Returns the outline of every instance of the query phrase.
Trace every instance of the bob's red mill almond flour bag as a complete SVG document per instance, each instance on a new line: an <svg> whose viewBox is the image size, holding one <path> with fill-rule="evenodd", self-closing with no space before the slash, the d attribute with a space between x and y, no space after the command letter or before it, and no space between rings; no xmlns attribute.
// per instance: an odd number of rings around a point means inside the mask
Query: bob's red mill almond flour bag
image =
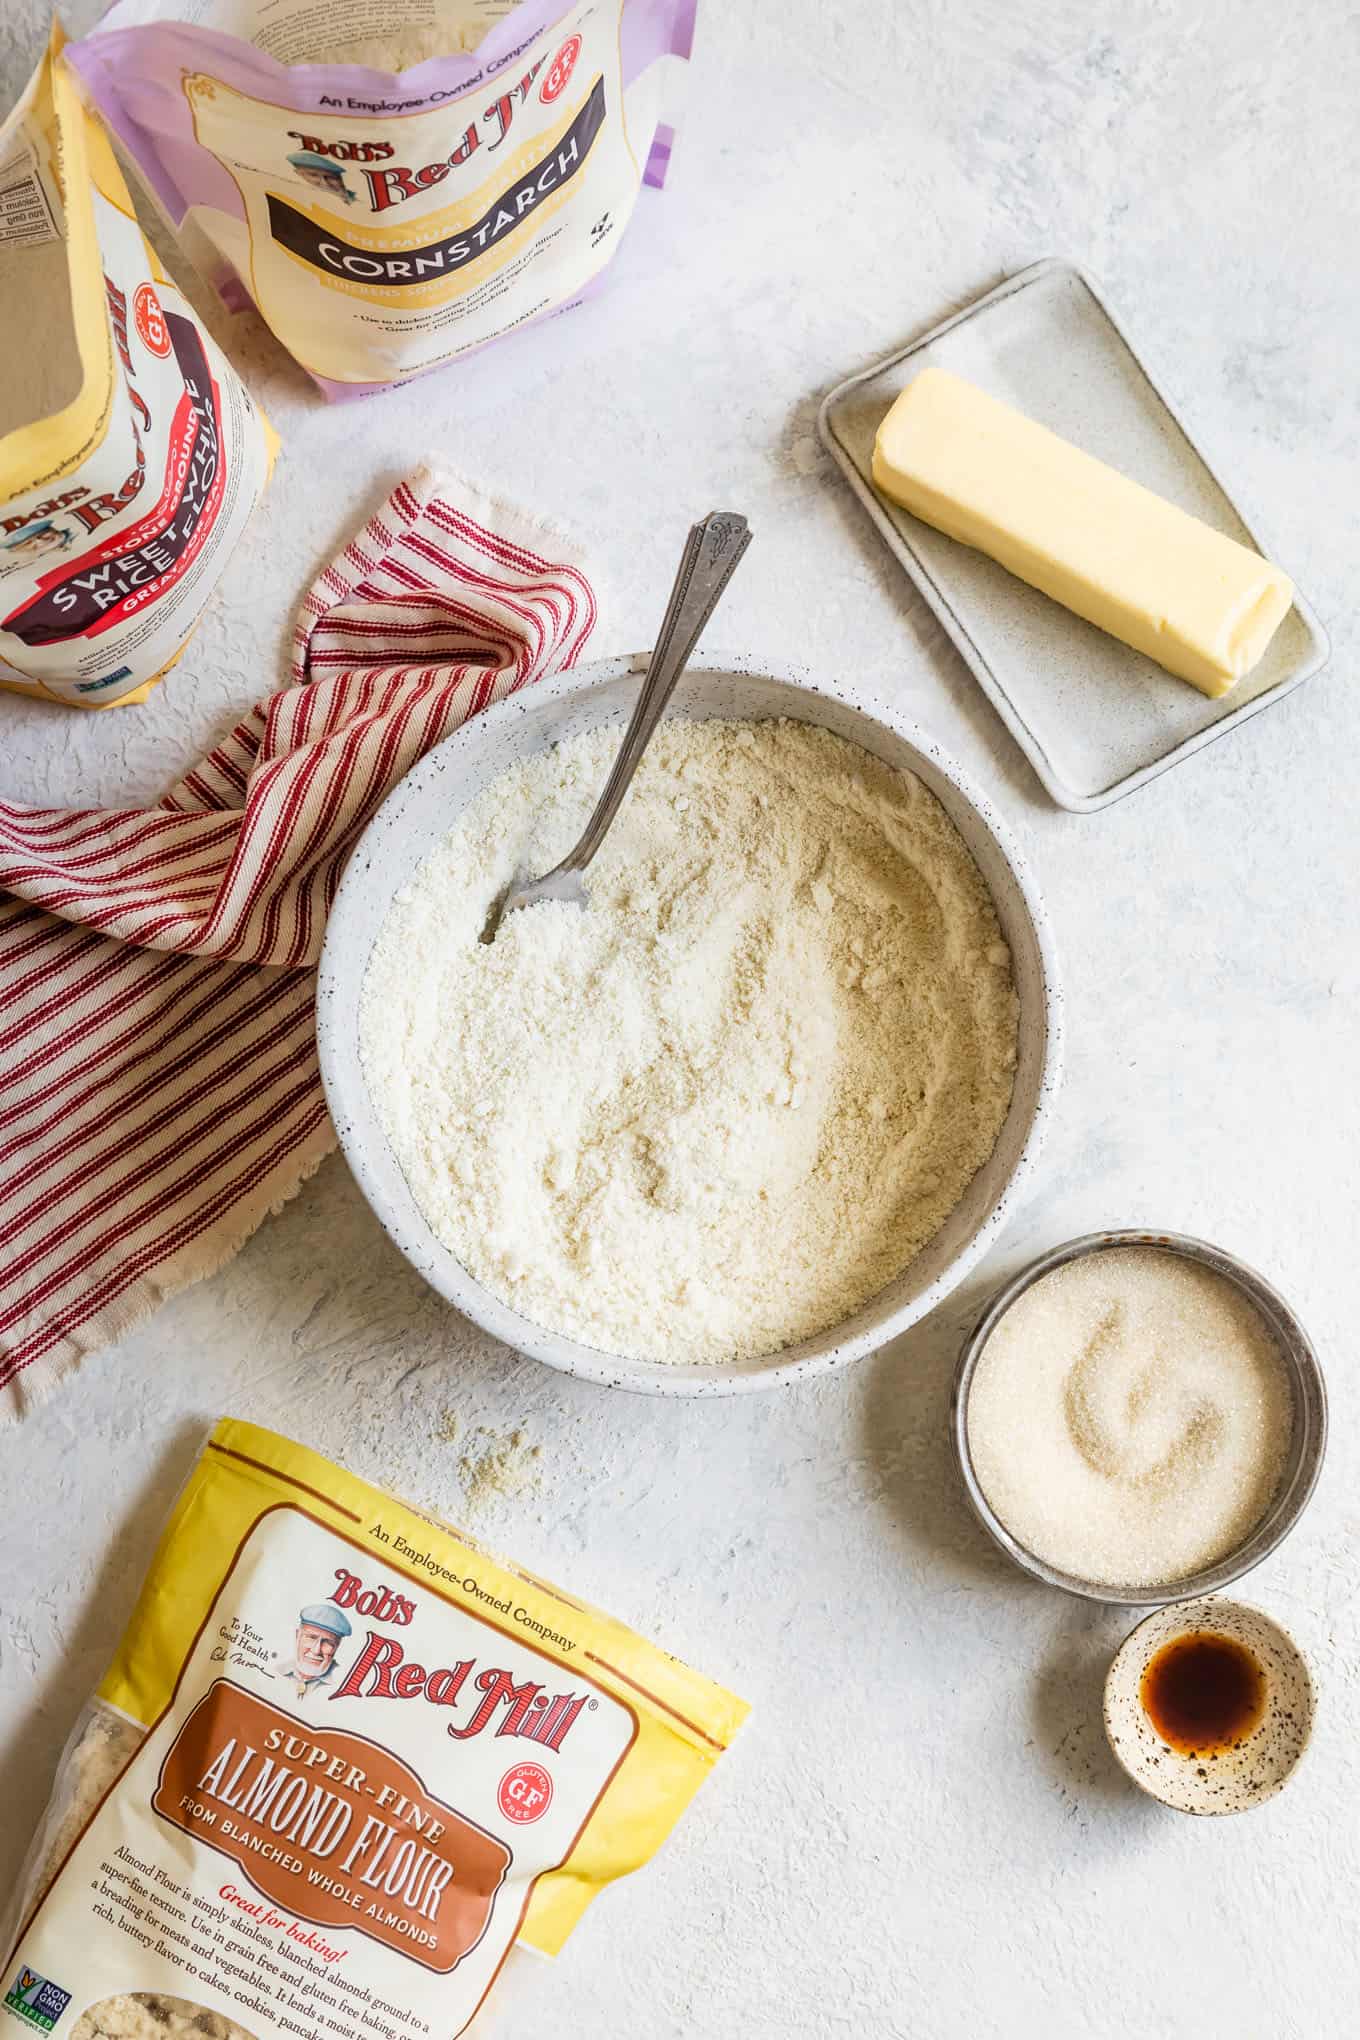
<svg viewBox="0 0 1360 2040"><path fill-rule="evenodd" d="M64 1757L52 1804L26 1870L13 1946L0 1982L5 2007L58 2040L235 2040L329 2033L346 2040L450 2039L469 2025L516 1939L555 1954L599 1888L648 1860L732 1738L747 1710L739 1700L618 1625L297 1445L239 1421L218 1425L177 1503L117 1656Z"/></svg>
<svg viewBox="0 0 1360 2040"><path fill-rule="evenodd" d="M665 97L689 54L696 0L308 0L119 0L71 56L199 266L208 269L229 305L253 301L274 332L330 397L362 395L413 378L578 299L612 258L643 186L663 183L674 133L663 119Z"/></svg>
<svg viewBox="0 0 1360 2040"><path fill-rule="evenodd" d="M6 329L0 378L0 686L92 708L141 699L182 651L266 482L276 443L268 426L186 302L164 276L143 239L107 139L58 61L59 31L18 107L0 132L0 297Z"/></svg>

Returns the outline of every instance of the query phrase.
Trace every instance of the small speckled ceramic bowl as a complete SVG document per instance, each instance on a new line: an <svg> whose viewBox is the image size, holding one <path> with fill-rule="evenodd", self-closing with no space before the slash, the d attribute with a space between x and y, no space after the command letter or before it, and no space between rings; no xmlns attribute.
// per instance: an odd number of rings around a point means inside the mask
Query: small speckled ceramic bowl
<svg viewBox="0 0 1360 2040"><path fill-rule="evenodd" d="M386 800L355 847L329 918L318 974L317 1035L322 1081L340 1145L365 1197L395 1245L447 1301L503 1342L560 1370L607 1385L663 1396L716 1396L776 1387L845 1367L895 1337L935 1307L979 1261L1004 1224L1042 1140L1061 1066L1061 998L1051 940L1039 895L1002 816L898 705L867 694L853 678L841 678L833 695L803 671L742 657L696 663L680 681L668 714L681 718L785 718L827 729L896 768L910 770L935 795L958 830L990 891L1012 959L1020 1012L1019 1056L1011 1105L995 1147L940 1230L905 1270L847 1320L779 1351L730 1363L667 1365L606 1353L535 1324L477 1282L427 1224L404 1178L368 1088L359 1042L360 991L371 950L397 889L413 875L455 824L462 809L502 771L559 742L604 725L622 729L633 706L646 654L600 661L542 681L485 709L424 757Z"/></svg>
<svg viewBox="0 0 1360 2040"><path fill-rule="evenodd" d="M1314 1689L1306 1662L1290 1636L1264 1612L1234 1601L1207 1599L1162 1608L1144 1619L1122 1644L1111 1665L1104 1690L1104 1725L1111 1749L1124 1770L1140 1788L1174 1810L1201 1815L1222 1815L1246 1810L1276 1795L1294 1772L1310 1740L1315 1707ZM1238 1745L1213 1755L1185 1755L1161 1739L1143 1704L1142 1687L1145 1671L1163 1646L1184 1635L1208 1632L1224 1636L1247 1648L1265 1674L1265 1704L1260 1720Z"/></svg>
<svg viewBox="0 0 1360 2040"><path fill-rule="evenodd" d="M1321 1469L1327 1434L1327 1401L1323 1375L1316 1351L1296 1315L1274 1288L1245 1263L1217 1247L1188 1236L1140 1229L1091 1233L1058 1246L1034 1262L993 1297L962 1350L954 1382L950 1427L967 1498L983 1527L1014 1563L1041 1581L1075 1595L1109 1604L1155 1607L1213 1593L1238 1580L1268 1556L1295 1525L1311 1497ZM1060 1570L1020 1544L993 1510L976 1475L968 1437L968 1402L973 1378L984 1348L1001 1318L1024 1292L1054 1269L1086 1255L1127 1247L1158 1249L1194 1260L1237 1285L1275 1334L1291 1383L1294 1413L1290 1443L1280 1482L1266 1510L1241 1543L1210 1566L1180 1580L1141 1585L1096 1582Z"/></svg>

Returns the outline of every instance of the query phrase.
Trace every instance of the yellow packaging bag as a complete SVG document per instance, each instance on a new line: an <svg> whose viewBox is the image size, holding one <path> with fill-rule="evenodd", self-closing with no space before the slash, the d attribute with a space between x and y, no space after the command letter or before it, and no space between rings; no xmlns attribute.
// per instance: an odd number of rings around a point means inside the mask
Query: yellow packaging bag
<svg viewBox="0 0 1360 2040"><path fill-rule="evenodd" d="M168 281L144 240L107 139L58 58L63 38L56 28L48 51L0 136L0 301L5 307L4 373L0 377L0 687L93 708L141 699L184 648L266 483L277 443L268 425L186 301Z"/></svg>
<svg viewBox="0 0 1360 2040"><path fill-rule="evenodd" d="M65 1754L52 1804L26 1869L17 1937L1 1980L6 2007L62 2040L154 2033L162 2040L335 2034L346 2040L465 2031L516 1939L555 1954L599 1889L652 1856L745 1717L744 1703L627 1630L296 1444L231 1419L216 1427L175 1508L115 1660Z"/></svg>

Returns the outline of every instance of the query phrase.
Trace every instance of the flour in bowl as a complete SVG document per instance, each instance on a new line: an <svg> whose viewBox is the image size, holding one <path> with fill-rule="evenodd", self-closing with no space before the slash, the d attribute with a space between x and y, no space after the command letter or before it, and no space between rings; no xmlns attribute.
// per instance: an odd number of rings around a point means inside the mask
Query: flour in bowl
<svg viewBox="0 0 1360 2040"><path fill-rule="evenodd" d="M588 909L550 901L507 917L491 945L480 941L489 908L514 877L548 870L577 839L619 745L617 727L579 737L515 766L480 795L395 903L369 961L360 1032L369 1085L413 1194L432 1229L484 1286L536 1323L603 1350L654 1361L715 1363L773 1352L843 1320L899 1274L942 1225L993 1148L1012 1094L1018 1011L1007 952L987 889L957 830L924 785L826 731L797 722L670 721L659 731L590 875Z"/></svg>

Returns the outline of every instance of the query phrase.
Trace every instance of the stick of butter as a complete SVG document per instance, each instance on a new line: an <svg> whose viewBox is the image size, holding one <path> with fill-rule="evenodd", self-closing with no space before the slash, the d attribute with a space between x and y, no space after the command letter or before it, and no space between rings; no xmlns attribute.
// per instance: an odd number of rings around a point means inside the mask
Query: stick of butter
<svg viewBox="0 0 1360 2040"><path fill-rule="evenodd" d="M878 428L872 463L873 482L882 492L940 531L990 556L1019 578L1214 698L1222 695L1255 666L1293 602L1292 582L1269 562L961 378L928 366L901 393Z"/></svg>

